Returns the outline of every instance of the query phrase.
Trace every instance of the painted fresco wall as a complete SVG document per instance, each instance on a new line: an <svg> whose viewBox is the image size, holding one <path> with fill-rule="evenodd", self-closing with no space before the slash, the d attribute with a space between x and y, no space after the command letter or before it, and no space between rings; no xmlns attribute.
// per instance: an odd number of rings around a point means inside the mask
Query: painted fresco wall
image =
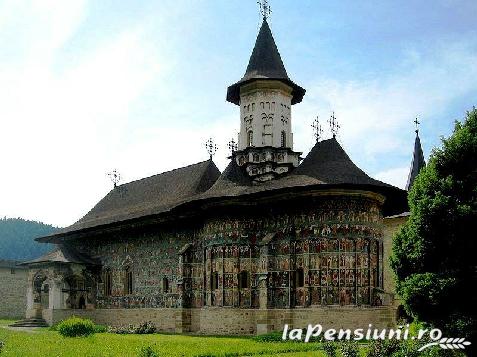
<svg viewBox="0 0 477 357"><path fill-rule="evenodd" d="M358 195L354 196L325 196L309 200L307 205L271 214L231 215L226 214L209 219L201 229L193 229L187 226L181 229L117 234L107 238L85 239L75 243L77 249L102 262L102 269L95 281L96 308L164 308L218 306L249 308L281 308L326 305L383 305L383 222L379 200L372 196Z"/></svg>

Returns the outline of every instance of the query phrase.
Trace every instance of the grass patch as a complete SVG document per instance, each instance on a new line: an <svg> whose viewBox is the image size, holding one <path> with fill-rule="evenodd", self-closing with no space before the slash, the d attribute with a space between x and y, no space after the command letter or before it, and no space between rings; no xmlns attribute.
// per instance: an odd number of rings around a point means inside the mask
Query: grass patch
<svg viewBox="0 0 477 357"><path fill-rule="evenodd" d="M213 356L223 357L246 356L261 356L282 354L286 356L300 352L307 356L312 350L314 356L325 356L319 351L320 345L315 343L310 344L291 342L260 342L250 338L220 337L206 337L158 334L148 335L121 335L106 333L99 333L83 338L64 338L58 332L47 329L40 329L33 333L0 328L0 340L4 341L5 345L2 352L2 356L83 356L131 356L135 357L148 346L152 346L154 352L161 356L190 356L199 357ZM2 321L1 325L7 325L13 321Z"/></svg>

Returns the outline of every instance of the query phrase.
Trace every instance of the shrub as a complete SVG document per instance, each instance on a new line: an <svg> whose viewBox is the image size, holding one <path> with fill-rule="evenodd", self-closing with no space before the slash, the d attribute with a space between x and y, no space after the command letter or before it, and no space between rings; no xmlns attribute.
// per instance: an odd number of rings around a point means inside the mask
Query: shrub
<svg viewBox="0 0 477 357"><path fill-rule="evenodd" d="M141 348L138 354L138 357L159 357L159 356L154 350L151 346L145 346Z"/></svg>
<svg viewBox="0 0 477 357"><path fill-rule="evenodd" d="M156 332L157 330L156 326L152 322L148 321L150 322L144 322L136 326L131 324L129 325L119 326L115 327L113 326L108 328L108 332L118 334L152 334Z"/></svg>
<svg viewBox="0 0 477 357"><path fill-rule="evenodd" d="M370 347L366 355L368 357L386 357L390 356L399 349L400 345L399 341L394 339L390 340L378 340L373 340L370 345Z"/></svg>
<svg viewBox="0 0 477 357"><path fill-rule="evenodd" d="M88 336L95 333L95 324L91 320L87 319L82 319L74 316L62 321L57 325L57 329L59 333L63 336L68 337L81 337Z"/></svg>
<svg viewBox="0 0 477 357"><path fill-rule="evenodd" d="M327 357L336 357L337 353L336 354L337 348L336 344L335 342L327 341L322 344L322 348L325 353Z"/></svg>
<svg viewBox="0 0 477 357"><path fill-rule="evenodd" d="M108 332L108 327L104 325L102 325L96 324L95 327L95 333L103 333Z"/></svg>
<svg viewBox="0 0 477 357"><path fill-rule="evenodd" d="M343 356L344 357L358 357L359 353L357 344L353 341L345 341L347 342L342 342L340 345L340 349Z"/></svg>
<svg viewBox="0 0 477 357"><path fill-rule="evenodd" d="M4 342L0 340L0 352L1 354L3 349L5 345L5 343Z"/></svg>

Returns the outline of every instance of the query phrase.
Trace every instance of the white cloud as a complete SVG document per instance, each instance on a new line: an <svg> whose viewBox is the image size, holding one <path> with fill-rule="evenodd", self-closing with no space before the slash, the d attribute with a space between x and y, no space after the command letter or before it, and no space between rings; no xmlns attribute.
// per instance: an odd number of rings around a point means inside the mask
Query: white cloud
<svg viewBox="0 0 477 357"><path fill-rule="evenodd" d="M294 117L309 118L308 121L295 121L296 143L309 143L309 137L302 134L311 132L309 126L316 114L320 113L322 126L327 127L327 119L333 109L341 125L340 138L345 148L358 165L365 168L374 167L372 174L381 171L372 164L378 162L392 167L386 159L389 154L405 156L410 160L405 164L410 165L413 139L412 120L417 115L431 127L440 113L456 99L472 91L476 91L477 59L475 48L477 41L473 40L441 45L425 53L416 49L407 49L402 63L389 74L372 80L356 81L339 81L332 78L316 78L308 88L303 104L296 106ZM403 162L396 162L397 167L387 171L394 175L405 174L402 178L392 178L388 175L380 176L398 183L406 180L408 174L401 169ZM305 152L310 148L302 147Z"/></svg>
<svg viewBox="0 0 477 357"><path fill-rule="evenodd" d="M382 181L393 185L402 189L404 189L406 185L410 167L398 167L394 168L380 172L374 175L375 178Z"/></svg>
<svg viewBox="0 0 477 357"><path fill-rule="evenodd" d="M24 36L24 50L14 63L3 61L0 72L0 151L2 155L2 167L8 174L2 174L0 188L0 215L20 216L60 225L70 224L84 214L109 187L105 172L116 159L117 152L122 145L120 141L127 129L129 111L150 81L160 76L162 60L148 41L143 39L144 34L140 27L116 35L107 46L97 48L60 73L56 71L55 60L61 48L79 25L81 16L77 16L86 4L78 2L77 6L68 2L68 6L52 4L50 10L42 0L41 5L33 2L31 7L15 8L24 12L26 17L38 20L29 24L28 36ZM10 27L18 24L1 18L0 39L13 31ZM13 18L23 18L18 12Z"/></svg>

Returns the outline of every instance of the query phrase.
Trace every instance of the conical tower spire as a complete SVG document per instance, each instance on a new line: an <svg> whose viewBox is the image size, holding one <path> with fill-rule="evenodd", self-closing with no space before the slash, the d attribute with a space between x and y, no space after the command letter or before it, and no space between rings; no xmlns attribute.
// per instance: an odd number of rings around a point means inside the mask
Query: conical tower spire
<svg viewBox="0 0 477 357"><path fill-rule="evenodd" d="M408 191L410 190L415 180L421 169L425 167L426 164L425 161L421 144L420 140L418 127L419 123L416 118L415 122L416 124L416 136L414 145L414 149L413 158L407 182L406 189Z"/></svg>
<svg viewBox="0 0 477 357"><path fill-rule="evenodd" d="M272 34L270 27L266 18L264 18L259 32L245 73L240 81L228 87L227 94L227 101L238 105L240 100L240 87L254 80L280 80L292 88L292 105L301 102L305 93L304 89L293 82L289 78Z"/></svg>

